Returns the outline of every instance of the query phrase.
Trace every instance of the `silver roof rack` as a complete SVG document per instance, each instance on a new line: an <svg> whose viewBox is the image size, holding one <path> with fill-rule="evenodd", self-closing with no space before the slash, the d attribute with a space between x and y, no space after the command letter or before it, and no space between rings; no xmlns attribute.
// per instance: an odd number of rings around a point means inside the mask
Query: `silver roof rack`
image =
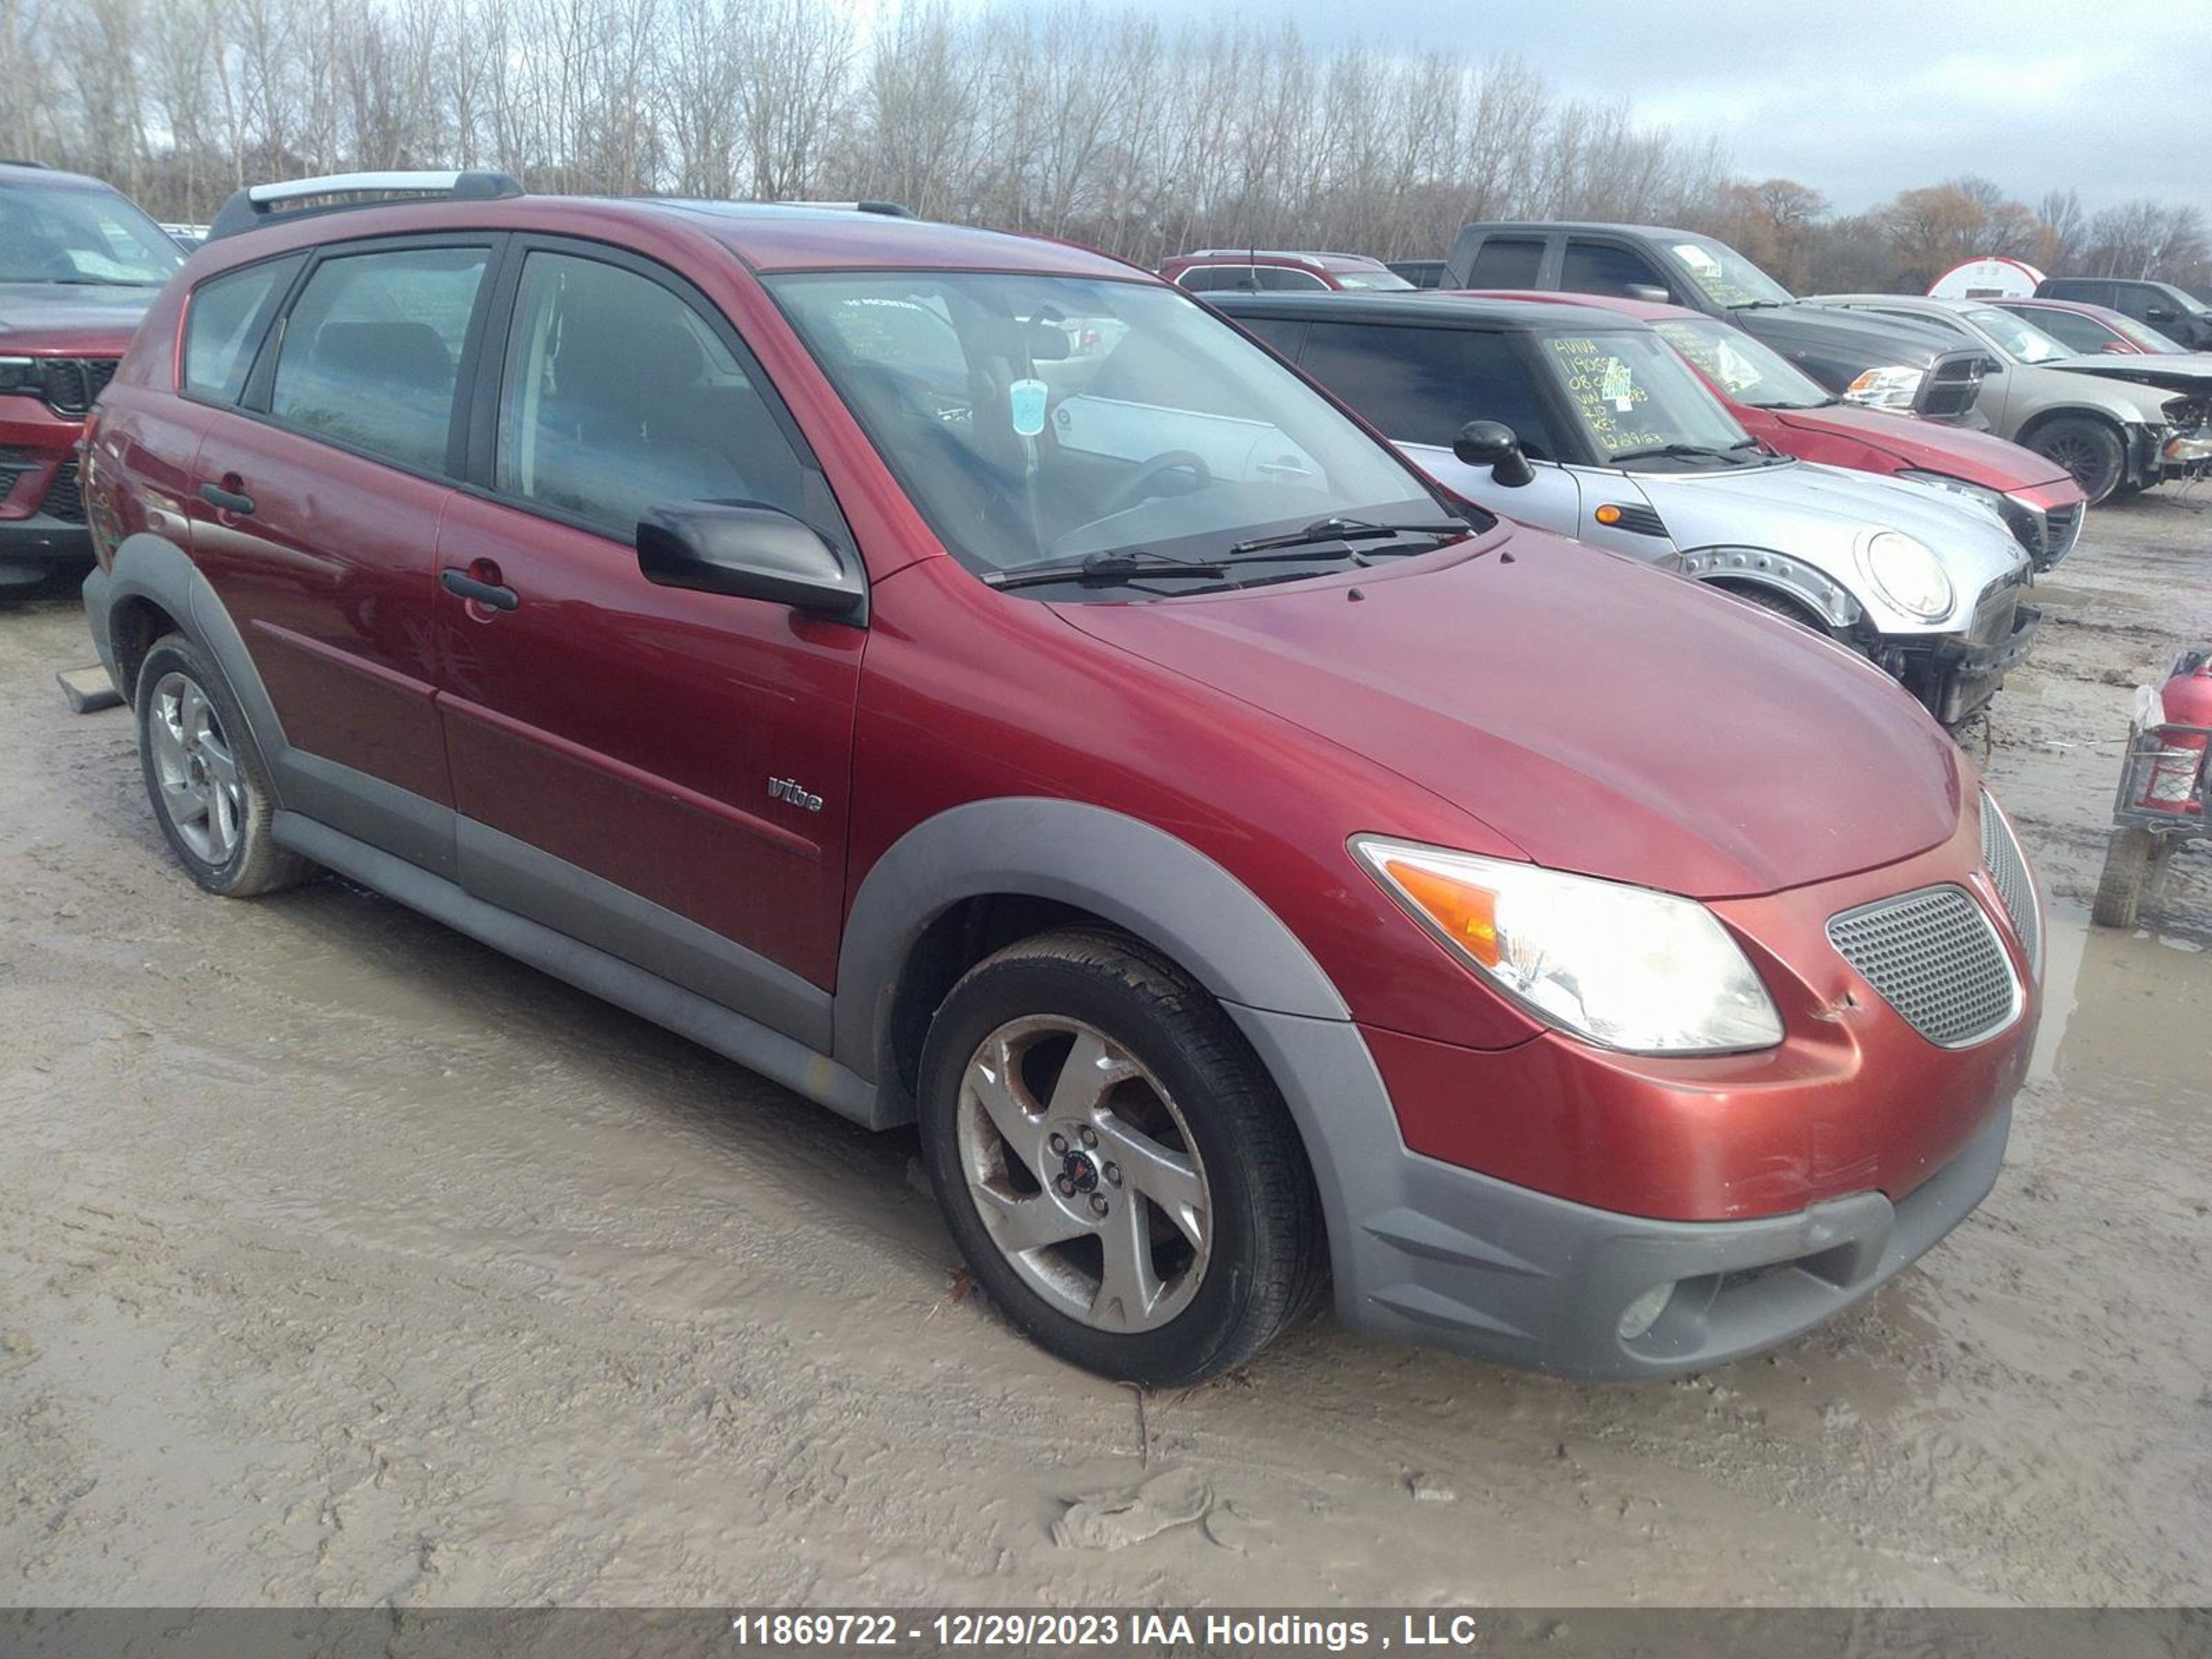
<svg viewBox="0 0 2212 1659"><path fill-rule="evenodd" d="M311 215L382 204L392 199L442 197L458 200L487 200L522 196L521 184L507 173L485 171L370 171L258 184L233 193L216 216L207 239L211 241L270 224ZM304 202L315 204L277 211L283 204Z"/></svg>

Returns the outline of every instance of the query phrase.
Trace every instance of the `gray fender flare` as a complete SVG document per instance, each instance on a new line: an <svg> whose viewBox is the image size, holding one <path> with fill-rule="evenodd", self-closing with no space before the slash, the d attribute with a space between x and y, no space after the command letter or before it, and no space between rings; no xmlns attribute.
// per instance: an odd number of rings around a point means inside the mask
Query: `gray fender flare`
<svg viewBox="0 0 2212 1659"><path fill-rule="evenodd" d="M1726 586L1730 585L1764 588L1788 597L1837 628L1851 628L1866 612L1845 584L1808 562L1784 554L1750 548L1721 547L1703 549L1681 556L1681 571L1698 581Z"/></svg>
<svg viewBox="0 0 2212 1659"><path fill-rule="evenodd" d="M902 969L926 928L953 904L983 894L1013 894L1064 902L1097 914L1169 953L1216 999L1252 1008L1322 1020L1348 1023L1350 1011L1301 940L1236 877L1188 844L1139 819L1097 806L1057 799L1015 797L972 802L939 814L911 829L877 861L854 896L840 949L833 1052L840 1063L882 1085L896 1087L890 1064L892 1002Z"/></svg>
<svg viewBox="0 0 2212 1659"><path fill-rule="evenodd" d="M121 683L112 619L116 610L134 598L149 600L178 622L185 635L212 656L247 719L248 739L255 744L267 770L289 745L270 698L232 617L188 554L173 542L149 531L131 533L118 547L110 569L95 571L85 586L84 601L95 644L118 690L129 702L135 689Z"/></svg>

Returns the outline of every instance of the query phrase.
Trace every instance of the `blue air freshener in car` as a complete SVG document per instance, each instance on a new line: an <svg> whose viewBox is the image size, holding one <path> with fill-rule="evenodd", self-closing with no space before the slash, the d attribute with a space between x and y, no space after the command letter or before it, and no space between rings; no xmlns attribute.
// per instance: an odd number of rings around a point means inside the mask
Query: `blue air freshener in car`
<svg viewBox="0 0 2212 1659"><path fill-rule="evenodd" d="M1033 378L1012 381L1008 389L1012 424L1015 434L1024 437L1035 437L1043 431L1047 414L1048 388L1045 382Z"/></svg>

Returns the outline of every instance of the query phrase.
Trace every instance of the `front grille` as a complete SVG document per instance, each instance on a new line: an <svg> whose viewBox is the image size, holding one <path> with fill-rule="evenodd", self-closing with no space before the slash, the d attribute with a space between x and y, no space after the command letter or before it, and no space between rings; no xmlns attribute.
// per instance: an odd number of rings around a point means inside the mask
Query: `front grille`
<svg viewBox="0 0 2212 1659"><path fill-rule="evenodd" d="M46 402L59 414L81 416L88 411L114 374L119 360L112 358L50 358L42 362Z"/></svg>
<svg viewBox="0 0 2212 1659"><path fill-rule="evenodd" d="M39 466L39 460L27 451L0 446L0 502L5 502L24 475Z"/></svg>
<svg viewBox="0 0 2212 1659"><path fill-rule="evenodd" d="M49 516L71 523L85 522L86 514L78 477L76 460L72 459L63 463L48 486L44 497L41 510Z"/></svg>
<svg viewBox="0 0 2212 1659"><path fill-rule="evenodd" d="M2033 883L2022 852L1994 799L1984 790L1980 799L1980 837L1982 855L1999 897L2012 921L2031 963L2039 963L2039 916Z"/></svg>
<svg viewBox="0 0 2212 1659"><path fill-rule="evenodd" d="M1926 374L1915 401L1915 411L1926 418L1939 420L1955 419L1970 412L1977 401L1984 374L1982 356L1974 352L1959 352L1940 358Z"/></svg>
<svg viewBox="0 0 2212 1659"><path fill-rule="evenodd" d="M1887 899L1832 917L1827 933L1838 951L1914 1029L1941 1048L1964 1048L1993 1035L2013 1022L2020 1005L2019 988L2009 960L1989 917L1967 890L1954 885L1942 885Z"/></svg>
<svg viewBox="0 0 2212 1659"><path fill-rule="evenodd" d="M2017 570L1991 580L1978 598L1969 627L1969 641L1977 647L1992 647L2004 644L2013 635L2021 595L2021 579Z"/></svg>
<svg viewBox="0 0 2212 1659"><path fill-rule="evenodd" d="M2081 535L2086 514L2085 504L2078 502L2063 507L2050 509L2045 513L2045 557L2048 563L2055 564L2070 554Z"/></svg>

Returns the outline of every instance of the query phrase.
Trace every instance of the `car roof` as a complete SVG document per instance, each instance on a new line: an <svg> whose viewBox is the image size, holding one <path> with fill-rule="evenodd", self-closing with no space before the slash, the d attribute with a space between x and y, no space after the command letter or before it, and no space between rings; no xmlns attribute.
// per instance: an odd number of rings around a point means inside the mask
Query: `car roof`
<svg viewBox="0 0 2212 1659"><path fill-rule="evenodd" d="M2121 314L2106 307L2087 301L2071 301L2045 296L1992 296L1980 302L2004 307L2015 306L2078 313L2101 320Z"/></svg>
<svg viewBox="0 0 2212 1659"><path fill-rule="evenodd" d="M58 170L38 163L0 162L0 184L33 188L92 189L111 194L120 194L111 183L94 176Z"/></svg>
<svg viewBox="0 0 2212 1659"><path fill-rule="evenodd" d="M1276 293L1224 293L1202 295L1205 303L1229 315L1279 316L1307 320L1357 320L1427 326L1479 325L1495 330L1525 331L1557 329L1592 330L1592 307L1570 304L1495 299L1457 291L1423 290L1312 294ZM1632 318L1615 317L1595 325L1608 330L1634 330L1644 325Z"/></svg>
<svg viewBox="0 0 2212 1659"><path fill-rule="evenodd" d="M1700 322L1715 321L1702 312L1669 303L1643 301L1620 296L1552 290L1473 289L1458 291L1471 296L1516 301L1573 306L1607 310L1647 323L1673 320Z"/></svg>
<svg viewBox="0 0 2212 1659"><path fill-rule="evenodd" d="M1513 220L1470 222L1463 227L1461 234L1472 231L1596 232L1615 233L1656 238L1695 238L1706 240L1714 240L1681 228L1614 222L1544 220Z"/></svg>
<svg viewBox="0 0 2212 1659"><path fill-rule="evenodd" d="M1206 248L1180 255L1167 262L1184 265L1285 262L1332 270L1359 270L1387 268L1381 260L1364 254L1318 250Z"/></svg>

